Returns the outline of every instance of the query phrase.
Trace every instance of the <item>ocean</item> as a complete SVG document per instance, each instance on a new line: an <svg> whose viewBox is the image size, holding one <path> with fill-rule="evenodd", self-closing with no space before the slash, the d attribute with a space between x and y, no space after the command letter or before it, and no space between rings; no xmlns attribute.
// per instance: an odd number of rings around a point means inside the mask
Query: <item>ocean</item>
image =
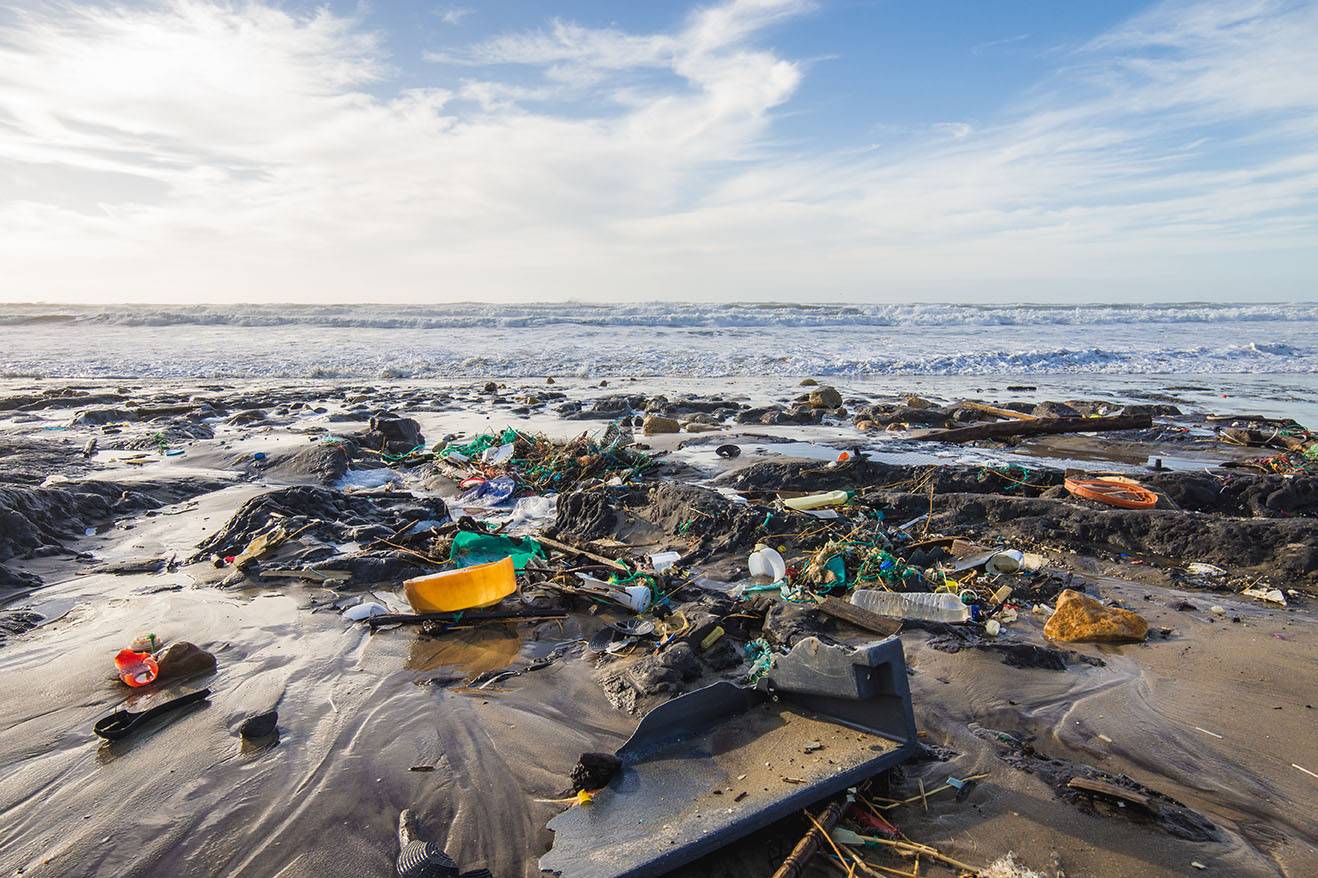
<svg viewBox="0 0 1318 878"><path fill-rule="evenodd" d="M397 379L571 376L583 378L633 376L785 376L843 377L1110 374L1115 375L1318 375L1318 304L982 305L591 304L572 302L525 305L456 304L415 306L345 305L68 306L39 304L0 304L0 377L199 378L342 378Z"/></svg>

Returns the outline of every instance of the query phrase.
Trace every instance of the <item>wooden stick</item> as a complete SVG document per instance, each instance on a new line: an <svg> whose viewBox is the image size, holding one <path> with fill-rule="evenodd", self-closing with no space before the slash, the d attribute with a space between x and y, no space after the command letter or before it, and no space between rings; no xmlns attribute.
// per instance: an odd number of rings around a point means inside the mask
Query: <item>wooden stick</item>
<svg viewBox="0 0 1318 878"><path fill-rule="evenodd" d="M370 617L366 620L371 627L388 624L417 624L429 621L447 622L464 627L492 621L518 621L560 619L566 617L566 611L558 610L515 610L511 611L495 611L487 613L465 615L461 618L455 618L456 614L441 612L413 614L382 614Z"/></svg>
<svg viewBox="0 0 1318 878"><path fill-rule="evenodd" d="M1152 424L1152 417L1146 414L1087 418L1079 417L1035 418L1028 421L1004 421L931 432L912 437L920 440L959 443L982 439L997 439L1037 435L1083 432L1101 432L1149 428Z"/></svg>
<svg viewBox="0 0 1318 878"><path fill-rule="evenodd" d="M966 408L1007 419L1016 420L1033 420L1035 416L1009 409L972 401L961 401L960 408Z"/></svg>
<svg viewBox="0 0 1318 878"><path fill-rule="evenodd" d="M842 800L837 800L830 804L821 815L822 820L817 820L806 811L806 815L813 824L789 854L782 864L773 874L772 878L798 878L818 849L822 841L826 840L833 845L832 840L828 833L840 820L846 803Z"/></svg>
<svg viewBox="0 0 1318 878"><path fill-rule="evenodd" d="M919 843L898 841L869 836L865 836L865 841L895 848L900 851L910 854L923 855L974 873L978 873L978 869L947 856L936 849Z"/></svg>
<svg viewBox="0 0 1318 878"><path fill-rule="evenodd" d="M387 539L380 538L375 541L384 544L396 550L417 558L436 566L441 566L448 562L435 559L427 555L404 546L395 543Z"/></svg>
<svg viewBox="0 0 1318 878"><path fill-rule="evenodd" d="M578 547L543 536L534 536L535 540L554 549L588 558L626 574L631 574L630 569L620 562Z"/></svg>

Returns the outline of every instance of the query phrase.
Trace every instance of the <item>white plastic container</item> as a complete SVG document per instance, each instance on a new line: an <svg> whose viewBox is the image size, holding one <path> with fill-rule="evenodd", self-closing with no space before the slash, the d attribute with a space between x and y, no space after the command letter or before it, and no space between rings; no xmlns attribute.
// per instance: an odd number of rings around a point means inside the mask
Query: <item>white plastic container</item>
<svg viewBox="0 0 1318 878"><path fill-rule="evenodd" d="M1005 574L1016 573L1023 568L1025 559L1023 552L1016 550L1004 550L990 557L985 565L986 571L991 574Z"/></svg>
<svg viewBox="0 0 1318 878"><path fill-rule="evenodd" d="M860 589L852 593L850 600L854 605L881 615L895 618L953 623L962 623L970 620L970 610L956 594L923 592L913 593L890 592L874 589Z"/></svg>
<svg viewBox="0 0 1318 878"><path fill-rule="evenodd" d="M781 554L771 547L759 546L748 558L748 567L751 575L767 577L776 582L785 578L786 574L786 564Z"/></svg>
<svg viewBox="0 0 1318 878"><path fill-rule="evenodd" d="M848 493L842 489L782 500L783 505L789 508L804 511L845 504L848 499Z"/></svg>
<svg viewBox="0 0 1318 878"><path fill-rule="evenodd" d="M656 573L663 573L675 565L681 559L681 553L674 551L660 552L648 556L652 566Z"/></svg>

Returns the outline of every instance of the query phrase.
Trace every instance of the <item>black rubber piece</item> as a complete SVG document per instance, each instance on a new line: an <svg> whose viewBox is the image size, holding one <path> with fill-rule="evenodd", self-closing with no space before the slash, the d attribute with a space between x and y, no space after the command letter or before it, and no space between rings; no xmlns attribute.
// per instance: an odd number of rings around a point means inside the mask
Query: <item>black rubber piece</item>
<svg viewBox="0 0 1318 878"><path fill-rule="evenodd" d="M122 739L150 720L167 713L206 700L210 694L210 689L203 689L174 699L146 711L135 713L123 710L118 711L103 718L96 723L93 730L98 736L110 741Z"/></svg>

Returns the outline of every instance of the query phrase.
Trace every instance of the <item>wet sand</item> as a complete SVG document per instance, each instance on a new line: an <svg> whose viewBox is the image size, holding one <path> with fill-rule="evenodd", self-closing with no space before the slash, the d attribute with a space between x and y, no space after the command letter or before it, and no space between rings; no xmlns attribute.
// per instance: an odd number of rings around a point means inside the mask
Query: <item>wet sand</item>
<svg viewBox="0 0 1318 878"><path fill-rule="evenodd" d="M208 489L156 509L117 515L63 544L72 554L11 558L3 564L45 580L38 590L12 592L1 610L26 609L49 618L42 626L0 642L0 872L29 875L392 876L398 811L412 807L429 835L466 869L487 866L495 876L540 875L535 860L553 844L545 823L564 806L545 802L568 793L568 772L582 752L616 749L640 719L609 704L598 683L600 669L582 644L600 625L575 613L560 621L513 624L435 639L408 628L375 632L342 620L334 604L356 594L405 611L397 584L335 590L291 579L221 587L224 572L200 562L157 573L87 574L94 563L146 557L187 559L248 500L287 482L251 465L254 452L275 456L306 445L310 427L341 431L363 425L304 409L237 427L213 418L215 438L175 442L187 453L130 466L131 450L108 448L121 438L150 436L156 425L133 424L110 436L93 427L44 430L70 423L77 404L0 419L0 437L57 443L59 455L30 457L24 473L48 468L115 483L149 485L191 479ZM1117 598L1169 633L1139 645L1073 647L1105 664L1071 663L1066 671L1014 668L985 650L939 651L924 630L902 632L921 737L947 759L907 766L898 790L909 796L948 777L990 772L964 803L945 796L889 812L906 834L964 861L984 865L1007 854L1052 878L1054 857L1071 877L1199 874L1258 876L1318 874L1318 780L1293 765L1318 772L1316 620L1303 598L1283 609L1221 593L1179 590L1166 573L1115 558L1052 553L1049 564L1080 574L1103 598ZM1221 830L1213 842L1178 838L1155 824L1065 801L1042 775L1009 762L1012 749L984 729L1032 739L1036 753L1125 775L1203 815ZM812 450L866 440L844 424L723 427L713 433L650 440L702 482L758 461L809 459ZM113 675L112 655L143 632L202 645L218 658L218 674L131 696ZM1131 472L1145 448L1102 455L1100 440L1057 440L1008 451L922 447L874 436L893 462L1103 461ZM464 401L430 410L404 402L390 407L419 420L427 438L510 423L564 437L607 423ZM93 722L122 705L133 710L202 685L212 690L210 702L111 745L91 734ZM801 829L792 821L683 871L692 875L767 875ZM483 672L523 666L562 645L566 659L478 691L453 685ZM254 748L236 734L242 716L278 704L278 741ZM253 403L273 413L269 398L317 403L331 394L284 388L252 390ZM1162 446L1166 454L1206 466L1241 454L1218 448ZM1042 618L1025 613L1009 629L1013 640L1043 645ZM712 445L735 438L749 450L735 462L713 457ZM93 434L103 447L86 463L74 452ZM608 392L562 383L574 399ZM408 490L425 492L419 476L408 475ZM774 450L775 438L809 443ZM181 399L204 389L172 388ZM810 874L838 874L819 862Z"/></svg>

